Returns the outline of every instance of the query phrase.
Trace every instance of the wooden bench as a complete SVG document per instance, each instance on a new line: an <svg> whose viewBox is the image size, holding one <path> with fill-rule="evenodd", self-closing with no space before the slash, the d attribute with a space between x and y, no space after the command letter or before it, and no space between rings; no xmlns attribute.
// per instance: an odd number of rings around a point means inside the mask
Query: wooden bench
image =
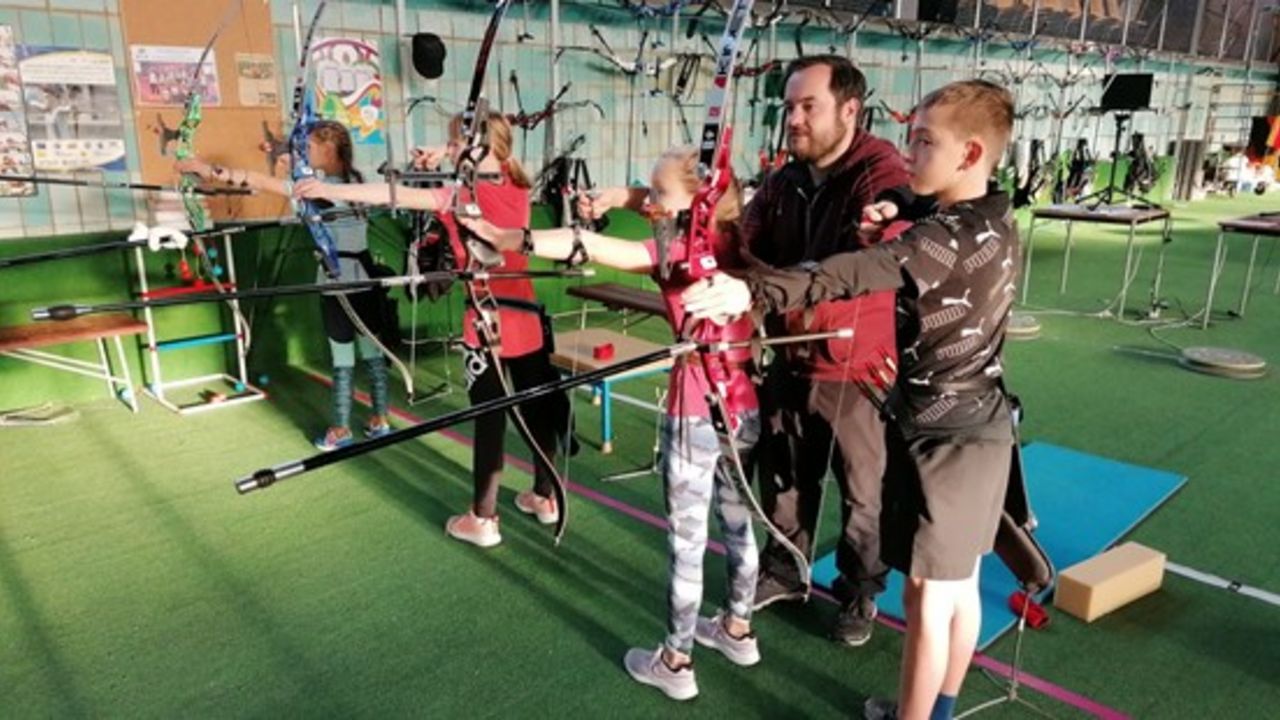
<svg viewBox="0 0 1280 720"><path fill-rule="evenodd" d="M602 328L588 328L555 334L555 349L551 356L552 364L566 373L575 374L599 369L635 357L659 350L664 346ZM601 453L612 453L612 384L621 381L669 371L673 362L668 358L622 374L613 376L592 385L592 389L602 408L601 416ZM597 360L593 355L594 348L604 344L613 344L614 356L606 360Z"/></svg>
<svg viewBox="0 0 1280 720"><path fill-rule="evenodd" d="M51 321L12 326L0 327L0 355L30 362L55 369L101 379L106 382L109 395L123 400L134 413L139 410L121 337L146 333L146 324L126 314L117 313L85 316L66 321ZM39 349L81 341L95 341L98 348L99 363L95 363L46 352ZM114 340L121 376L113 374L106 346L107 339Z"/></svg>

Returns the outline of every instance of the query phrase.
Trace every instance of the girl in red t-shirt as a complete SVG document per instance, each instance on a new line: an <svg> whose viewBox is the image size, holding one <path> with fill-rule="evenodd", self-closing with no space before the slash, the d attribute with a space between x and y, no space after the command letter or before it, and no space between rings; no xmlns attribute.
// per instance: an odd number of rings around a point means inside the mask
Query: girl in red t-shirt
<svg viewBox="0 0 1280 720"><path fill-rule="evenodd" d="M720 651L740 666L759 662L759 650L750 623L759 562L748 506L731 477L731 460L723 458L706 399L708 379L702 364L687 356L680 359L670 374L667 411L662 431L661 462L669 524L668 633L659 650L632 648L623 660L627 671L639 682L656 687L675 700L687 700L697 695L691 655L695 641ZM542 257L562 260L576 257L630 272L650 274L660 287L671 324L678 334L687 329L679 293L693 282L686 276L687 236L677 230L661 249L655 239L637 243L572 228L546 230L504 229L489 220L461 220L464 225L505 253L519 248ZM698 185L696 148L678 148L663 154L654 169L648 210L657 234L665 219L689 209ZM743 456L759 436L759 413L754 387L746 369L751 353L734 351L723 355L728 375L722 391L728 409L737 419L736 443ZM722 610L711 618L701 617L703 561L707 543L708 516L713 507L721 525L727 550L729 595ZM736 181L716 207L716 259L721 267L741 266L733 227L742 207ZM749 340L754 330L751 318L744 316L731 321L720 330L723 340Z"/></svg>
<svg viewBox="0 0 1280 720"><path fill-rule="evenodd" d="M559 379L543 340L542 314L529 278L489 281L493 295L499 300L500 359L516 391ZM447 520L446 529L450 536L485 548L501 543L497 503L502 469L506 414L492 413L476 418L473 454L474 499L470 511ZM489 151L477 167L479 173L501 175L498 182L479 180L474 197L465 189L460 189L462 203L477 203L483 215L498 227L521 228L528 226L530 212L529 179L512 154L512 125L500 115L489 115L486 128ZM396 206L434 212L446 235L459 270L466 267L467 257L452 210L453 189L395 186ZM557 439L568 435L568 399L562 392L520 404L521 415L541 421L527 423L538 449L550 462L555 463ZM481 346L475 327L475 311L468 307L464 319L465 373L470 401L474 404L505 395L501 380ZM303 180L294 190L297 196L388 206L392 191L385 182L336 186ZM555 524L560 510L555 503L551 472L538 463L533 490L516 494L516 508L546 524ZM465 146L461 134L461 116L454 116L449 125L449 142L447 147L418 151L416 165L431 170L447 156L457 163ZM528 269L528 258L517 252L505 252L502 263L492 271L522 271Z"/></svg>

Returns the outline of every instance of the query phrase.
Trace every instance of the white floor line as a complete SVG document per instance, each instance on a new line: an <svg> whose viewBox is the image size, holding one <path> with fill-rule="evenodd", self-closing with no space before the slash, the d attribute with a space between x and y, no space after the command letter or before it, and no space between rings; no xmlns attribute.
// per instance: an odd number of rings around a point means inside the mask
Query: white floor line
<svg viewBox="0 0 1280 720"><path fill-rule="evenodd" d="M1275 593L1250 586L1215 575L1170 562L1166 562L1166 569L1176 574L1205 584L1264 601L1274 606L1280 607L1280 595Z"/></svg>

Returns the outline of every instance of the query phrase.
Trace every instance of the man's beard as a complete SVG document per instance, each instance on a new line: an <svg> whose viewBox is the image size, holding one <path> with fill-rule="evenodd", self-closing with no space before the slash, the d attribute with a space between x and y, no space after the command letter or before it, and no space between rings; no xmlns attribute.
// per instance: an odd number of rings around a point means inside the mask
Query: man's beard
<svg viewBox="0 0 1280 720"><path fill-rule="evenodd" d="M812 162L827 156L844 141L852 130L852 125L842 125L838 122L833 125L830 133L818 134L810 130L805 138L808 142L807 149L799 150L791 136L788 136L788 147L793 157L804 162Z"/></svg>

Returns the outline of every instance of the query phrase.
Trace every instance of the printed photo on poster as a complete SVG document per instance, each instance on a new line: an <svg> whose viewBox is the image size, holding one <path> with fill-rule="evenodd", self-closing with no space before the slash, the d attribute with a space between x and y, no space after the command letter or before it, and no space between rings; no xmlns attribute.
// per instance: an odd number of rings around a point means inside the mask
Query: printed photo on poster
<svg viewBox="0 0 1280 720"><path fill-rule="evenodd" d="M150 46L136 45L131 47L133 80L137 104L145 106L165 106L182 107L191 91L196 64L205 48L197 47ZM216 106L221 104L215 52L211 50L202 65L197 82L204 106Z"/></svg>
<svg viewBox="0 0 1280 720"><path fill-rule="evenodd" d="M274 106L279 104L279 96L275 62L271 55L259 54L237 53L235 56L240 105L253 107Z"/></svg>
<svg viewBox="0 0 1280 720"><path fill-rule="evenodd" d="M34 173L26 128L19 71L12 27L0 24L0 175L11 176L28 176ZM0 179L0 197L17 197L34 195L37 189L34 184Z"/></svg>
<svg viewBox="0 0 1280 720"><path fill-rule="evenodd" d="M327 38L314 43L311 56L316 78L315 101L317 113L326 119L340 122L351 131L353 141L359 144L381 144L385 141L382 135L384 98L380 72L380 55L374 46L362 40L347 38Z"/></svg>
<svg viewBox="0 0 1280 720"><path fill-rule="evenodd" d="M36 170L63 172L92 169L125 170L125 148L121 101L116 83L113 62L110 53L85 51L73 48L18 45L17 54L33 163Z"/></svg>

